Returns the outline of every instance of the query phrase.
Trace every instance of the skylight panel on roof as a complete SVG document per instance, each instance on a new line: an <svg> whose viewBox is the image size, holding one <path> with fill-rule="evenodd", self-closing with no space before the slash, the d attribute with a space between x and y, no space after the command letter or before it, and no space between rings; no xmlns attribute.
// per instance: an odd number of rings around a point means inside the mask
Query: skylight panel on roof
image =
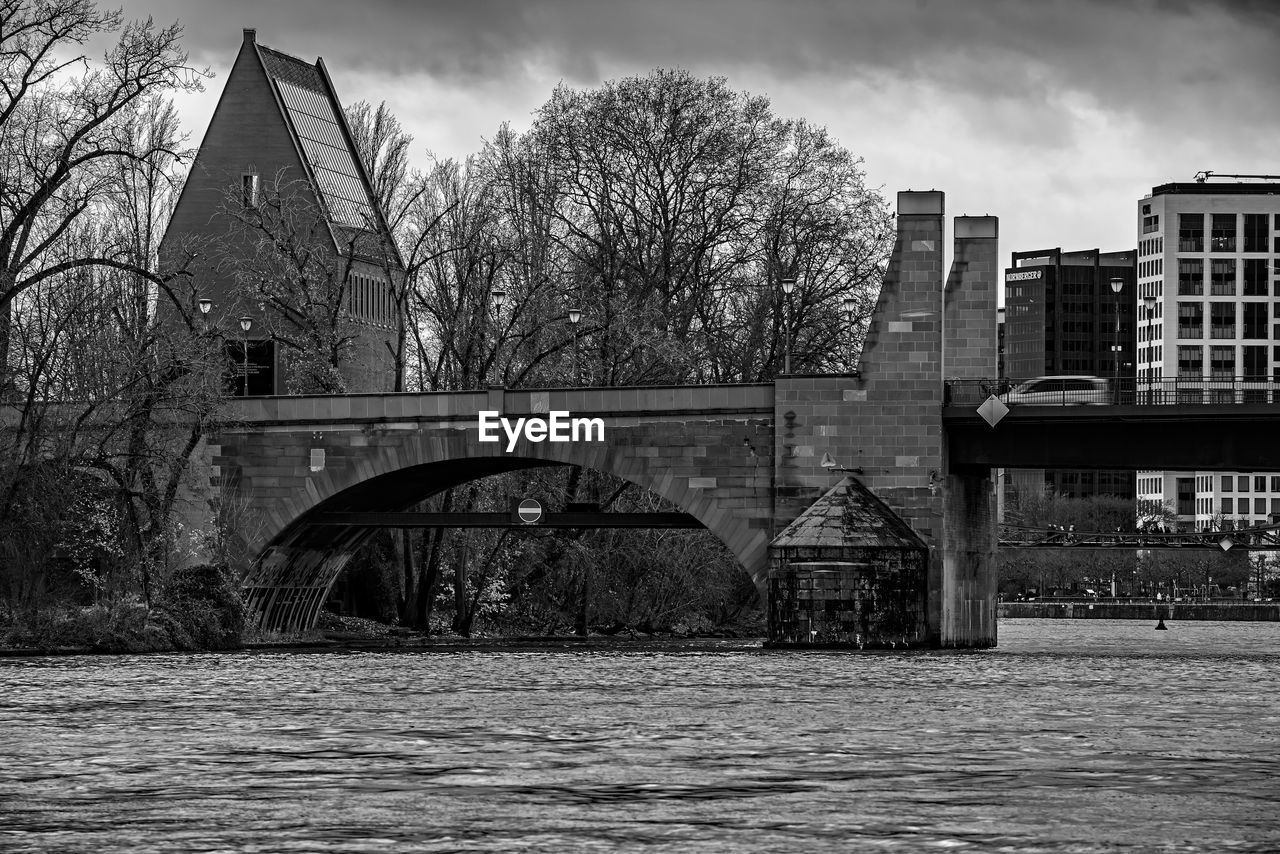
<svg viewBox="0 0 1280 854"><path fill-rule="evenodd" d="M320 93L293 84L277 77L275 81L300 140L305 155L316 177L319 191L334 220L344 225L373 230L375 221L374 213L351 152L346 144L329 99Z"/></svg>

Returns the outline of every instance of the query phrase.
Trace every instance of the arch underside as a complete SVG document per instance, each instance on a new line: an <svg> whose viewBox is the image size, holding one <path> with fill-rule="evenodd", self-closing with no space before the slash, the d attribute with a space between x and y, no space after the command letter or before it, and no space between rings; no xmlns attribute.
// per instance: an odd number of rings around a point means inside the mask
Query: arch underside
<svg viewBox="0 0 1280 854"><path fill-rule="evenodd" d="M767 574L765 533L757 531L746 554L732 545L743 541L741 530L747 523L718 509L697 490L674 488L670 477L657 480L626 471L624 466L588 464L580 461L523 456L465 456L419 463L368 477L336 491L316 502L269 542L245 579L245 595L262 628L275 630L313 627L333 585L355 552L374 533L370 528L313 524L308 521L315 513L353 511L400 512L446 490L482 478L522 470L555 466L580 465L622 478L652 492L693 516L730 548L759 589L763 589Z"/></svg>

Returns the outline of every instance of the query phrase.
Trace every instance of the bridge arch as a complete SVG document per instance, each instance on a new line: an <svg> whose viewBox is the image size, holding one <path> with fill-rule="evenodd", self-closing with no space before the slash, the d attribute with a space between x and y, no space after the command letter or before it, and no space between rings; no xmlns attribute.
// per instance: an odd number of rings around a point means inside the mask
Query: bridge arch
<svg viewBox="0 0 1280 854"><path fill-rule="evenodd" d="M477 431L453 428L387 431L378 442L367 443L367 433L346 436L348 447L354 437L359 455L326 454L325 467L312 473L286 495L255 494L255 483L273 483L269 478L255 477L252 462L245 468L240 489L250 506L259 509L260 526L247 545L256 558L246 581L246 594L265 628L312 626L335 579L370 533L369 529L315 525L315 515L331 511L402 511L446 489L492 475L532 468L575 465L615 476L650 491L690 515L726 545L761 590L767 579L768 532L713 489L698 485L707 481L670 465L670 457L658 466L650 444L625 435L607 443L534 443L523 439L512 453L504 453L501 444L479 442ZM684 444L706 438L680 424ZM742 447L742 439L730 435L725 445ZM326 444L342 446L326 435Z"/></svg>

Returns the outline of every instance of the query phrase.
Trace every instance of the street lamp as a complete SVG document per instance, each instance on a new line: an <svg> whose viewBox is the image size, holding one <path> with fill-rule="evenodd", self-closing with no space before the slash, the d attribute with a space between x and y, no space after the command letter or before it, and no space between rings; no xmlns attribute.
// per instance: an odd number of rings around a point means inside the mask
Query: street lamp
<svg viewBox="0 0 1280 854"><path fill-rule="evenodd" d="M792 277L784 277L780 282L784 295L784 326L785 338L784 361L784 375L789 375L791 371L791 330L790 307L790 297L796 286L796 279Z"/></svg>
<svg viewBox="0 0 1280 854"><path fill-rule="evenodd" d="M579 349L577 328L580 321L582 313L580 309L576 308L570 308L567 313L568 319L571 324L573 331L574 359L573 360L575 381L575 385L581 385L579 366Z"/></svg>
<svg viewBox="0 0 1280 854"><path fill-rule="evenodd" d="M200 298L197 302L200 318L200 323L202 332L208 332L208 316L213 306L212 300L208 298Z"/></svg>
<svg viewBox="0 0 1280 854"><path fill-rule="evenodd" d="M1114 301L1115 309L1115 324L1113 354L1113 376L1114 402L1119 403L1119 386L1118 388L1120 354L1121 350L1120 337L1120 305L1119 296L1124 286L1124 280L1118 277L1110 279L1110 286L1112 293L1117 297Z"/></svg>
<svg viewBox="0 0 1280 854"><path fill-rule="evenodd" d="M248 397L249 367L249 361L247 343L247 336L253 324L252 318L247 315L239 317L239 324L242 331L242 338L244 357L244 396Z"/></svg>

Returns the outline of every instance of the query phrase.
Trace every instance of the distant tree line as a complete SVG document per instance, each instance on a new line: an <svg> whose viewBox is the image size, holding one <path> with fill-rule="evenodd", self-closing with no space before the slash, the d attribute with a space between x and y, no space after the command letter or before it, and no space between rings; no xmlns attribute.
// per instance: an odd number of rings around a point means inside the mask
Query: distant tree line
<svg viewBox="0 0 1280 854"><path fill-rule="evenodd" d="M1239 550L1224 552L1216 549L1154 550L1064 548L1060 549L1002 549L998 554L1001 593L1007 596L1086 595L1090 591L1109 596L1113 578L1119 595L1134 598L1180 595L1224 595L1233 589L1238 597L1248 588L1256 596L1275 595L1273 588L1280 582L1276 556L1264 552L1247 555ZM1177 515L1169 504L1147 500L1135 501L1104 495L1084 498L1065 497L1049 493L1018 496L1006 509L1005 521L1028 527L1082 532L1134 531L1141 527L1174 531Z"/></svg>

